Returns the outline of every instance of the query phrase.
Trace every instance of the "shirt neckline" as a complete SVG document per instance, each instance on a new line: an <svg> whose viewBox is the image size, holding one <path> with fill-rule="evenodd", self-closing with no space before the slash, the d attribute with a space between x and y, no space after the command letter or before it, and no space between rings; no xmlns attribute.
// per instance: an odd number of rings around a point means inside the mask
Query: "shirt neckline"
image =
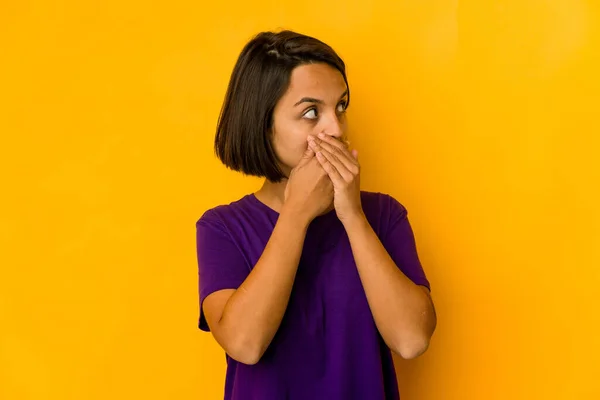
<svg viewBox="0 0 600 400"><path fill-rule="evenodd" d="M254 193L250 193L247 197L249 198L252 203L272 214L277 217L281 214L276 211L258 199ZM319 221L323 220L330 219L337 217L335 209L332 209L326 213L318 216L313 219L313 221Z"/></svg>

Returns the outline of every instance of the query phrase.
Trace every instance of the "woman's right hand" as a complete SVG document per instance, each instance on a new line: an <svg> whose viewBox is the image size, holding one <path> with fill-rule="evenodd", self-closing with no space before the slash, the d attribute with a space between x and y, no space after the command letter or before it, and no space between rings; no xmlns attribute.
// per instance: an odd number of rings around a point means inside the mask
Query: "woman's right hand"
<svg viewBox="0 0 600 400"><path fill-rule="evenodd" d="M304 218L309 223L316 217L324 213L333 206L333 185L329 177L317 159L313 150L308 146L299 163L291 172L285 189L283 210L288 210Z"/></svg>

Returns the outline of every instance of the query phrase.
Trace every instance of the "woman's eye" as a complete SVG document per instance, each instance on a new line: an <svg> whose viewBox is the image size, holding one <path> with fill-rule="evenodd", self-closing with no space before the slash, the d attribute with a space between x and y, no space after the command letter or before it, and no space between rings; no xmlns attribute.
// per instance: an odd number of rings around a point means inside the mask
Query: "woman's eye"
<svg viewBox="0 0 600 400"><path fill-rule="evenodd" d="M338 112L341 113L345 112L346 111L347 103L345 102L341 102L338 106Z"/></svg>
<svg viewBox="0 0 600 400"><path fill-rule="evenodd" d="M308 119L316 119L317 117L317 112L315 108L311 109L304 114L304 117Z"/></svg>

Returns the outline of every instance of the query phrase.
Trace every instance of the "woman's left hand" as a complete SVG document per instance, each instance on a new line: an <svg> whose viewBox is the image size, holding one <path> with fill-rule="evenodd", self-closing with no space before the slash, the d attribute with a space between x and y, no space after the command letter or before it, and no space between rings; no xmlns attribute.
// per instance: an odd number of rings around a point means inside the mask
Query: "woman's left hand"
<svg viewBox="0 0 600 400"><path fill-rule="evenodd" d="M364 216L361 203L360 190L360 166L358 162L358 154L356 150L350 152L345 144L334 138L328 135L320 134L318 138L310 136L308 139L309 145L315 152L318 160L332 181L334 189L334 206L338 217L342 223L348 222Z"/></svg>

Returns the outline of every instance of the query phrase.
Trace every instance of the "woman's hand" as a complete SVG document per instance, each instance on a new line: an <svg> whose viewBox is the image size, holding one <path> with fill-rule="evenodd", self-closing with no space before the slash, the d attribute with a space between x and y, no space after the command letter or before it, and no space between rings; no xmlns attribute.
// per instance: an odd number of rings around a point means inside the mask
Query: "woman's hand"
<svg viewBox="0 0 600 400"><path fill-rule="evenodd" d="M284 210L289 211L303 219L309 223L317 216L322 214L331 207L333 200L333 185L327 174L320 165L312 149L308 147L299 163L291 172L285 190Z"/></svg>
<svg viewBox="0 0 600 400"><path fill-rule="evenodd" d="M322 134L319 134L318 138L308 136L309 146L315 153L317 159L333 183L334 195L334 206L338 217L343 224L364 216L361 203L360 192L360 166L358 162L358 154L356 150L350 152L345 144L330 136Z"/></svg>

